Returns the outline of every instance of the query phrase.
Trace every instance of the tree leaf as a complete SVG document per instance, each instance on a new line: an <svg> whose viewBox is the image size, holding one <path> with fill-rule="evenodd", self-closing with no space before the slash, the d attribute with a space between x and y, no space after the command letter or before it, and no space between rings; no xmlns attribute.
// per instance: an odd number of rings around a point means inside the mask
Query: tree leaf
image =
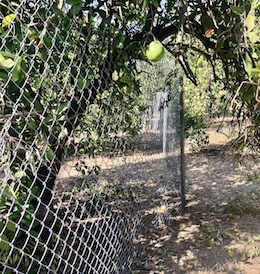
<svg viewBox="0 0 260 274"><path fill-rule="evenodd" d="M10 59L12 58L8 58L6 59L0 52L0 66L4 67L4 68L8 69L12 68L15 64L14 60Z"/></svg>
<svg viewBox="0 0 260 274"><path fill-rule="evenodd" d="M8 195L6 196L16 198L15 192L14 191L12 187L7 184L6 185L4 189L4 195Z"/></svg>
<svg viewBox="0 0 260 274"><path fill-rule="evenodd" d="M259 38L258 33L257 33L253 31L248 33L248 37L251 43L254 44L259 41Z"/></svg>
<svg viewBox="0 0 260 274"><path fill-rule="evenodd" d="M174 1L168 1L167 6L167 12L170 12L171 11L173 7Z"/></svg>
<svg viewBox="0 0 260 274"><path fill-rule="evenodd" d="M12 79L15 83L16 82L18 81L20 77L21 67L19 63L17 63L12 73Z"/></svg>
<svg viewBox="0 0 260 274"><path fill-rule="evenodd" d="M76 5L82 2L80 1L82 0L66 0L66 3L72 5Z"/></svg>
<svg viewBox="0 0 260 274"><path fill-rule="evenodd" d="M260 0L251 0L251 5L252 9L256 9L260 7Z"/></svg>
<svg viewBox="0 0 260 274"><path fill-rule="evenodd" d="M251 71L251 75L254 76L260 77L260 69L258 68L252 68Z"/></svg>
<svg viewBox="0 0 260 274"><path fill-rule="evenodd" d="M0 249L3 250L8 251L10 248L9 243L8 245L9 240L6 235L2 234L0 237Z"/></svg>
<svg viewBox="0 0 260 274"><path fill-rule="evenodd" d="M251 78L251 71L253 67L253 64L251 59L249 55L246 53L245 58L245 62L246 70L248 74L249 78Z"/></svg>
<svg viewBox="0 0 260 274"><path fill-rule="evenodd" d="M4 19L2 21L2 26L3 28L9 25L12 20L14 19L15 15L16 14L11 13L13 14L10 14L4 17Z"/></svg>
<svg viewBox="0 0 260 274"><path fill-rule="evenodd" d="M5 81L9 79L7 78L9 78L7 73L3 72L0 71L0 79L1 81Z"/></svg>
<svg viewBox="0 0 260 274"><path fill-rule="evenodd" d="M244 9L242 7L238 7L233 5L230 5L230 7L231 11L235 13L240 15L241 14L243 13Z"/></svg>
<svg viewBox="0 0 260 274"><path fill-rule="evenodd" d="M7 229L12 232L15 232L16 230L15 224L13 222L9 221L8 221L7 225Z"/></svg>
<svg viewBox="0 0 260 274"><path fill-rule="evenodd" d="M43 108L43 107L39 100L35 100L34 105L35 108L37 112L42 113L44 109Z"/></svg>
<svg viewBox="0 0 260 274"><path fill-rule="evenodd" d="M5 60L4 56L0 53L0 63Z"/></svg>
<svg viewBox="0 0 260 274"><path fill-rule="evenodd" d="M241 95L241 99L244 101L250 101L255 97L254 90L254 86L250 85L247 85L246 88Z"/></svg>
<svg viewBox="0 0 260 274"><path fill-rule="evenodd" d="M149 5L149 0L143 0L142 11L145 11Z"/></svg>
<svg viewBox="0 0 260 274"><path fill-rule="evenodd" d="M158 2L157 0L151 0L152 4L157 8L159 7Z"/></svg>
<svg viewBox="0 0 260 274"><path fill-rule="evenodd" d="M253 14L251 13L250 12L247 16L246 21L246 25L249 32L255 27L255 18Z"/></svg>
<svg viewBox="0 0 260 274"><path fill-rule="evenodd" d="M257 1L257 2L254 6L254 7L252 8L257 9L260 7L260 1Z"/></svg>
<svg viewBox="0 0 260 274"><path fill-rule="evenodd" d="M69 11L69 16L74 16L72 15L78 14L81 9L82 5L82 2L80 1L77 3L72 5L71 9Z"/></svg>
<svg viewBox="0 0 260 274"><path fill-rule="evenodd" d="M54 152L53 151L50 147L48 147L45 152L46 157L50 160L53 160L55 156Z"/></svg>
<svg viewBox="0 0 260 274"><path fill-rule="evenodd" d="M21 179L25 174L25 172L21 170L20 170L16 172L14 176L19 179Z"/></svg>
<svg viewBox="0 0 260 274"><path fill-rule="evenodd" d="M8 57L14 59L15 57L16 56L11 53L6 51L0 51L0 55L2 55L4 57Z"/></svg>

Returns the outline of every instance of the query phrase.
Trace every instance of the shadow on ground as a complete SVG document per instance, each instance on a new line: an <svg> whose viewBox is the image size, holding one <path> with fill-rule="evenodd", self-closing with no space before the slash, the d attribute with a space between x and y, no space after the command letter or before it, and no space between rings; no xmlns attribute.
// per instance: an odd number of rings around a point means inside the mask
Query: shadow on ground
<svg viewBox="0 0 260 274"><path fill-rule="evenodd" d="M198 153L187 153L186 158L186 187L187 213L180 216L180 201L178 188L180 181L178 171L179 157L173 156L166 157L157 151L153 153L142 151L133 155L124 156L118 156L115 163L109 164L109 158L96 159L91 165L99 165L102 171L94 181L98 184L101 180L116 185L116 189L125 188L129 189L135 199L138 213L142 220L135 242L138 247L138 256L133 265L133 273L146 274L203 273L260 273L259 261L260 251L260 230L259 226L260 218L259 210L260 198L260 180L247 180L247 175L257 171L258 165L250 156L247 160L247 170L240 167L235 155L223 146L211 146ZM69 162L64 165L64 170L70 170L70 178L67 178L66 182L74 181L79 178L79 173L71 174L71 169L75 162Z"/></svg>

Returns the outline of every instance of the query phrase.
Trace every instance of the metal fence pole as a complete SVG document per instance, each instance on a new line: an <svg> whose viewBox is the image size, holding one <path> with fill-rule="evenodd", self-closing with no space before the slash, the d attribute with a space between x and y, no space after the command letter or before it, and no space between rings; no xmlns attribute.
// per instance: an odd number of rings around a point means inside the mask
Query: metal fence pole
<svg viewBox="0 0 260 274"><path fill-rule="evenodd" d="M163 112L163 153L166 157L167 151L167 139L168 129L167 131L168 125L168 120L167 122L168 114L168 108L166 103L164 101Z"/></svg>
<svg viewBox="0 0 260 274"><path fill-rule="evenodd" d="M180 119L180 139L181 159L181 164L180 168L181 176L180 190L181 204L181 212L183 215L186 211L186 206L185 187L185 149L184 151L185 145L185 137L184 118L184 104L183 95L184 91L183 84L183 79L181 76L179 83L179 94L180 102L179 100L180 108L180 113L179 111Z"/></svg>

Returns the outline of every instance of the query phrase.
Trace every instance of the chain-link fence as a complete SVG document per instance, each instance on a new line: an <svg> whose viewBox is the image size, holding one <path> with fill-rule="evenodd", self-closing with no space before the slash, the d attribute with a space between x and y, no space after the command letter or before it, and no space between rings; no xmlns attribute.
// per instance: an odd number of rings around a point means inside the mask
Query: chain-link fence
<svg viewBox="0 0 260 274"><path fill-rule="evenodd" d="M174 192L170 200L176 204L176 213L180 205L179 192L181 184L181 143L179 97L178 89L174 86L167 92L159 92L150 100L140 100L141 94L135 91L138 87L131 70L127 71L126 58L118 44L122 38L113 24L103 29L104 20L94 9L93 3L77 1L16 1L2 0L0 6L0 158L0 273L130 273L132 267L142 241L141 216L149 205L145 201L170 189ZM162 204L170 201L159 198Z"/></svg>

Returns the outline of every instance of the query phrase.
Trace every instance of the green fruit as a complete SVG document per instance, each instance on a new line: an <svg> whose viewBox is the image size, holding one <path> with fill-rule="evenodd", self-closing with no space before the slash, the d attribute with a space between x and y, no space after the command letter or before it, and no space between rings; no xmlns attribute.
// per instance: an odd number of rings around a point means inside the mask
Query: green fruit
<svg viewBox="0 0 260 274"><path fill-rule="evenodd" d="M158 41L152 41L149 45L146 51L146 55L149 60L154 62L158 62L159 61L163 58L164 54L164 48L162 44Z"/></svg>

